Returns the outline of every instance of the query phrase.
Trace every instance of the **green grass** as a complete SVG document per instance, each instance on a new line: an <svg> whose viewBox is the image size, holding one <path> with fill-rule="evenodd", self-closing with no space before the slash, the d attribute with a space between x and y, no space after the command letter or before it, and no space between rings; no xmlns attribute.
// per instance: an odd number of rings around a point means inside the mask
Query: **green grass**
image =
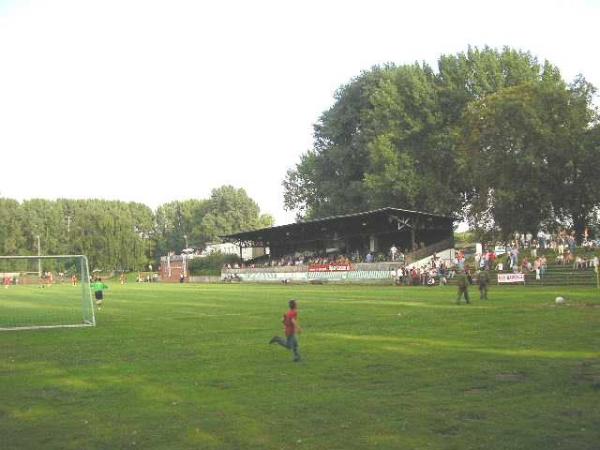
<svg viewBox="0 0 600 450"><path fill-rule="evenodd" d="M7 328L35 326L78 325L82 324L84 318L82 308L83 286L74 287L68 284L48 286L36 284L30 285L12 286L8 289L0 288L0 328ZM85 305L87 312L86 318L90 324L92 320L91 309L88 297ZM86 286L88 296L90 286Z"/></svg>
<svg viewBox="0 0 600 450"><path fill-rule="evenodd" d="M455 306L453 288L410 288L351 286L171 285L149 284L119 286L115 281L109 291L96 328L0 332L0 449L443 449L598 449L600 438L600 292L593 289L492 288L489 301ZM303 363L293 364L291 354L279 346L266 344L273 334L281 334L280 319L290 297L298 298L303 332L300 341ZM552 301L560 293L569 303L559 308Z"/></svg>

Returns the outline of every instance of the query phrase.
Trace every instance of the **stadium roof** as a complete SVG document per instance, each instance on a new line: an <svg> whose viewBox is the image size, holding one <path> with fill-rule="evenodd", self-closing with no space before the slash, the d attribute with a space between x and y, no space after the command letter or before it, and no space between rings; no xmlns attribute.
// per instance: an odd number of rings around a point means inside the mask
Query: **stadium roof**
<svg viewBox="0 0 600 450"><path fill-rule="evenodd" d="M334 216L277 226L220 236L225 240L230 242L235 241L267 241L281 236L282 233L299 228L316 228L327 224L334 225L337 223L343 223L352 222L357 219L374 218L385 215L390 216L414 217L419 216L432 221L448 223L459 219L457 217L440 215L419 211L408 210L390 207L386 207L374 210Z"/></svg>

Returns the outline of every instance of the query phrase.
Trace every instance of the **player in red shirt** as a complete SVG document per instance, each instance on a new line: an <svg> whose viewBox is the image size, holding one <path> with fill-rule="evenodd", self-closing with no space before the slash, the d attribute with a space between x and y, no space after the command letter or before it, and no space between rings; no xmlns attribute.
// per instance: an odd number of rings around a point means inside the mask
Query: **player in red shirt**
<svg viewBox="0 0 600 450"><path fill-rule="evenodd" d="M300 357L298 340L297 336L302 330L298 323L297 300L291 300L288 302L290 310L283 315L283 322L285 330L286 340L278 336L274 336L269 343L271 344L276 343L292 351L294 356L293 362L299 362L301 358Z"/></svg>

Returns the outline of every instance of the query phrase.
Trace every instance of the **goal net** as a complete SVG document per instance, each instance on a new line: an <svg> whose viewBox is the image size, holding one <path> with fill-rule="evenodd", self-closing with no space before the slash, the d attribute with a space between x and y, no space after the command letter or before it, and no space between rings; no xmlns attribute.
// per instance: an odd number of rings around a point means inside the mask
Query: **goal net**
<svg viewBox="0 0 600 450"><path fill-rule="evenodd" d="M64 255L60 256L0 256L0 330L13 330L70 327L95 326L94 310L90 288L89 268L87 258L82 255Z"/></svg>

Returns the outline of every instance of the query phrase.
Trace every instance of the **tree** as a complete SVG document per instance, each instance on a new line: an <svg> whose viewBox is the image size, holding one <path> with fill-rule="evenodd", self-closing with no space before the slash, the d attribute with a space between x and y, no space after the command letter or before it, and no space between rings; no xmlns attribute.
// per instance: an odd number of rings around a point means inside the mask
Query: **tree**
<svg viewBox="0 0 600 450"><path fill-rule="evenodd" d="M324 113L315 127L315 147L302 157L300 164L288 172L284 181L286 209L297 209L308 217L319 217L386 206L413 208L419 204L427 204L430 210L447 210L448 204L446 197L447 184L444 176L449 168L432 142L438 122L438 113L433 73L427 65L414 64L409 66L394 66L376 67L360 76L338 90L334 106Z"/></svg>
<svg viewBox="0 0 600 450"><path fill-rule="evenodd" d="M223 186L213 190L209 199L177 201L161 205L156 211L156 256L164 255L171 251L180 252L186 245L186 240L188 245L199 248L204 247L206 243L220 241L220 236L237 232L272 226L273 218L269 215L261 214L258 205L247 194L244 189L237 189L231 186Z"/></svg>
<svg viewBox="0 0 600 450"><path fill-rule="evenodd" d="M425 64L373 67L336 91L334 106L322 114L315 128L313 148L303 155L294 169L288 171L283 182L285 207L297 210L299 217L311 218L389 206L458 215L464 212L471 223L482 229L499 230L506 235L514 231L536 231L541 223L557 220L571 223L580 235L599 203L595 169L598 165L598 126L591 99L595 89L581 77L568 87L556 67L546 61L541 63L529 53L506 48L497 50L486 47L482 49L470 48L464 53L440 56L437 74Z"/></svg>
<svg viewBox="0 0 600 450"><path fill-rule="evenodd" d="M15 200L4 198L0 198L0 222L3 226L0 226L0 254L5 255L15 255L20 254L24 246L24 238L21 225L22 223L19 203Z"/></svg>
<svg viewBox="0 0 600 450"><path fill-rule="evenodd" d="M555 92L553 96L547 95L548 100L545 109L551 111L553 118L558 119L554 131L554 146L549 147L550 151L549 160L551 165L553 182L550 186L552 192L554 211L558 219L566 220L574 227L578 241L583 235L583 230L592 222L594 212L600 205L600 186L598 182L598 169L600 165L600 129L597 112L593 106L592 99L596 89L580 75L568 88Z"/></svg>
<svg viewBox="0 0 600 450"><path fill-rule="evenodd" d="M201 234L205 240L207 242L220 240L220 236L233 233L267 227L272 225L274 221L271 215L260 214L260 210L256 202L249 197L243 188L236 189L232 186L227 185L213 190L206 206L206 212L200 223Z"/></svg>
<svg viewBox="0 0 600 450"><path fill-rule="evenodd" d="M543 222L569 221L580 238L584 228L588 224L594 210L600 203L596 169L600 161L600 155L594 137L595 128L589 129L595 115L591 106L592 87L580 79L568 87L548 65L549 74L543 73L540 81L505 88L470 105L464 121L465 139L464 144L466 163L475 195L471 202L471 218L488 210L495 223L506 235L516 231L537 231Z"/></svg>
<svg viewBox="0 0 600 450"><path fill-rule="evenodd" d="M213 191L209 199L166 203L157 209L156 215L149 207L140 203L98 200L73 200L61 199L54 201L38 199L28 200L22 203L9 199L0 198L0 253L8 255L31 255L37 253L37 236L40 236L42 255L71 254L86 254L92 268L108 270L134 270L146 267L150 262L171 251L181 251L187 243L199 247L226 234L273 225L273 218L269 215L261 214L258 205L241 189L225 186Z"/></svg>
<svg viewBox="0 0 600 450"><path fill-rule="evenodd" d="M207 200L193 200L177 201L171 202L160 206L156 212L156 256L164 255L171 251L179 252L188 245L201 247L205 244L207 240L201 230L201 222L207 212Z"/></svg>
<svg viewBox="0 0 600 450"><path fill-rule="evenodd" d="M461 212L467 194L472 194L464 176L459 147L464 113L469 105L500 89L540 79L542 68L530 54L507 49L497 51L486 47L481 50L472 47L465 53L440 57L437 74L426 64L375 67L357 77L336 92L334 105L321 116L315 128L314 147L301 157L300 163L286 174L284 181L286 209L294 209L308 218L387 206L416 209L446 214Z"/></svg>
<svg viewBox="0 0 600 450"><path fill-rule="evenodd" d="M495 223L506 235L516 231L527 231L534 232L551 211L551 194L547 183L549 173L546 149L550 144L550 125L542 117L539 103L541 97L537 87L532 84L506 88L471 104L465 117L465 167L475 195L471 202L470 215L472 219L488 209Z"/></svg>
<svg viewBox="0 0 600 450"><path fill-rule="evenodd" d="M298 209L308 217L319 217L362 209L365 202L362 181L364 174L365 162L368 158L367 145L368 141L367 128L364 122L364 112L370 108L369 94L386 69L375 68L370 72L366 72L348 84L340 88L335 94L336 103L324 113L314 128L314 148L301 158L300 164L293 170L289 170L283 183L285 188L284 201L287 209Z"/></svg>

